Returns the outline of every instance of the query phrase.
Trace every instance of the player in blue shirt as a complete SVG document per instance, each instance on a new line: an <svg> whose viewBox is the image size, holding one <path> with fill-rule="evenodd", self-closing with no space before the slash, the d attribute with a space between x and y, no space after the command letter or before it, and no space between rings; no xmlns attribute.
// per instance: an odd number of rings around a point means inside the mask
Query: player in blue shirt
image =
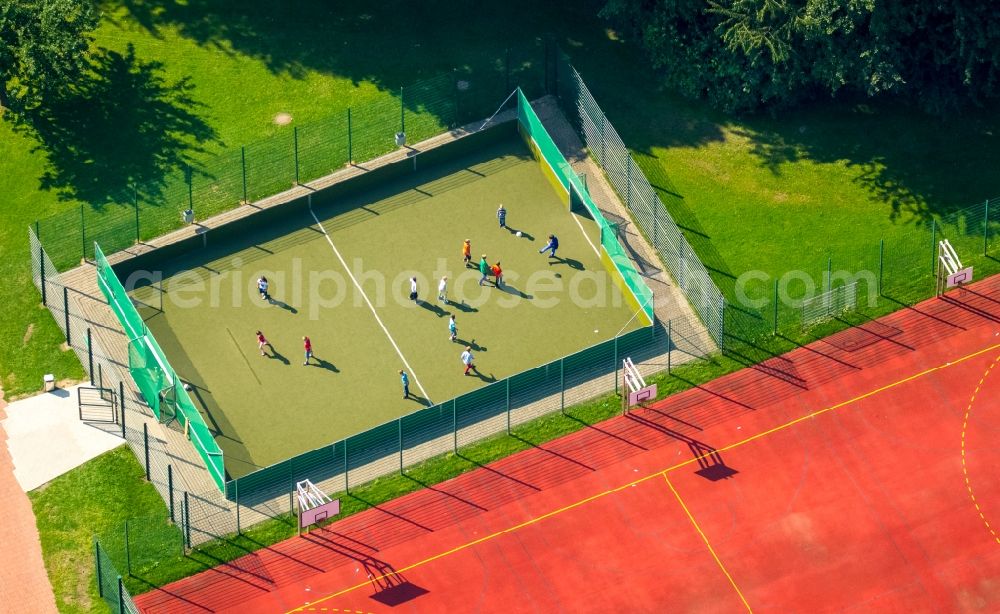
<svg viewBox="0 0 1000 614"><path fill-rule="evenodd" d="M406 399L410 397L409 384L409 379L407 373L403 370L399 370L399 374L401 377L401 382L403 389L403 399Z"/></svg>
<svg viewBox="0 0 1000 614"><path fill-rule="evenodd" d="M550 257L555 259L556 255L556 251L559 247L559 243L557 237L551 233L548 237L548 243L541 249L539 253L543 253L550 250Z"/></svg>

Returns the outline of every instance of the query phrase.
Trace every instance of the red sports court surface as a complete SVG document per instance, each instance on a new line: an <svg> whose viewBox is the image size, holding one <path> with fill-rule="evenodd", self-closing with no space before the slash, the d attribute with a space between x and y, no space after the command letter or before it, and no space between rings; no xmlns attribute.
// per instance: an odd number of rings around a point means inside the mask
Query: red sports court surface
<svg viewBox="0 0 1000 614"><path fill-rule="evenodd" d="M1000 397L1000 276L836 335L642 409L523 453L136 598L146 612L255 612L596 611L619 607L648 612L1000 611Z"/></svg>

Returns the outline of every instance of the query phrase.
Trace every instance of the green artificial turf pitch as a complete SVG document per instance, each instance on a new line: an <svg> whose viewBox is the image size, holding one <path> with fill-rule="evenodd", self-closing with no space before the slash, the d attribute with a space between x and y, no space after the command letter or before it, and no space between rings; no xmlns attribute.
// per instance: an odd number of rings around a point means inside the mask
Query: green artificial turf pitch
<svg viewBox="0 0 1000 614"><path fill-rule="evenodd" d="M569 211L522 141L512 138L311 209L303 206L228 243L197 250L162 265L163 281L132 293L144 305L140 310L178 375L192 386L191 394L225 454L227 472L233 478L333 442L500 379L565 356L640 326L640 322L598 257L598 226L590 219ZM479 273L462 265L461 245L470 238L475 262L485 253L490 264L500 260L505 274L504 287L478 286ZM473 348L479 373L464 377L460 354L467 344ZM557 260L538 253L550 232L561 240ZM407 369L400 355L409 363L410 389L416 398L402 399L399 369ZM271 303L259 298L255 282L262 273L270 282ZM449 277L449 304L437 301L437 283L442 274ZM304 367L302 336L311 337L315 359ZM418 276L421 304L409 301L410 276ZM254 335L260 329L273 346L261 357ZM508 230L500 229L495 215L499 202L506 206ZM447 322L451 313L457 317L458 341L450 341ZM347 270L365 291L359 293Z"/></svg>

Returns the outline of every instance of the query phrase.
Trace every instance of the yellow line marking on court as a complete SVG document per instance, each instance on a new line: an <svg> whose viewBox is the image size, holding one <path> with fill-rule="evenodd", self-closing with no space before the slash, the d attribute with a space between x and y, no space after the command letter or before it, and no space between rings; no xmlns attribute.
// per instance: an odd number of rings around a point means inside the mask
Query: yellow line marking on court
<svg viewBox="0 0 1000 614"><path fill-rule="evenodd" d="M862 400L943 369L947 368L989 352L1000 349L1000 344L995 344L954 360L907 377L832 406L816 411L724 447L706 453L681 462L664 470L669 472L710 457L714 454L730 450L797 424Z"/></svg>
<svg viewBox="0 0 1000 614"><path fill-rule="evenodd" d="M795 425L804 421L843 407L914 380L961 363L965 361L1000 348L998 343L935 367L930 368L835 405L819 410L711 452L674 465L619 486L593 495L508 528L490 534L411 564L396 571L378 576L373 580L378 581L416 568L507 534L515 532L525 527L555 516L590 502L618 492L655 478L705 458L712 454L730 450ZM288 614L304 611L318 603L338 597L369 585L372 579L365 581L318 599L312 602L286 612Z"/></svg>
<svg viewBox="0 0 1000 614"><path fill-rule="evenodd" d="M748 611L752 613L752 609L741 591L713 548L707 537L691 513L676 489L670 481L665 472L662 472L662 476L695 529L701 537L709 551L719 567L727 578Z"/></svg>
<svg viewBox="0 0 1000 614"><path fill-rule="evenodd" d="M994 361L989 365L976 387L971 397L964 416L961 437L961 451L962 467L966 486L970 497L975 508L986 527L997 543L1000 544L1000 537L990 524L980 506L976 500L971 484L966 459L966 434L971 411L977 397L986 379L990 374L994 367L1000 364L1000 355L998 355Z"/></svg>

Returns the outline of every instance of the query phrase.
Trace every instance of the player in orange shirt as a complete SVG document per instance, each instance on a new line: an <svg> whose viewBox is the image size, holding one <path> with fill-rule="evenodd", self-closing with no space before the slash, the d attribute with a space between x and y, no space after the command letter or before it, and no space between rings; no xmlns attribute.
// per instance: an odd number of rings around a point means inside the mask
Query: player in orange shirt
<svg viewBox="0 0 1000 614"><path fill-rule="evenodd" d="M462 248L464 266L471 267L471 240L467 239L464 242Z"/></svg>
<svg viewBox="0 0 1000 614"><path fill-rule="evenodd" d="M503 272L501 266L500 261L496 261L498 262L490 269L495 279L494 286L498 287L502 286L503 280Z"/></svg>

